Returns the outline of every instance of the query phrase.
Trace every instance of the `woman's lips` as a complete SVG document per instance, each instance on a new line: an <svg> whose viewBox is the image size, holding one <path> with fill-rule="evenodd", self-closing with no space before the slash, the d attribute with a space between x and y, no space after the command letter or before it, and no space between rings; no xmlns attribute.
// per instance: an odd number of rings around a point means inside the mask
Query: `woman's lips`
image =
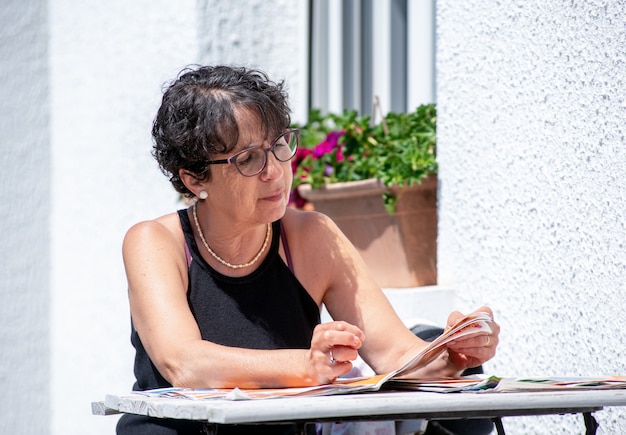
<svg viewBox="0 0 626 435"><path fill-rule="evenodd" d="M278 201L282 200L284 196L283 192L280 192L272 194L262 197L261 199L263 200L270 201L275 202L273 201Z"/></svg>

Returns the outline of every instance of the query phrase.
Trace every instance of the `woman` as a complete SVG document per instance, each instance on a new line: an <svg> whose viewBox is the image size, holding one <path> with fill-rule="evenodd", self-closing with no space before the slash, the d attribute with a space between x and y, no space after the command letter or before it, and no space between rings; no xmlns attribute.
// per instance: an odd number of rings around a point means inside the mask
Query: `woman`
<svg viewBox="0 0 626 435"><path fill-rule="evenodd" d="M273 83L262 71L224 66L187 68L167 89L153 125L154 157L177 191L196 202L190 208L134 225L124 238L123 249L133 326L132 341L136 349L136 391L164 387L293 387L329 383L349 371L358 354L378 373L391 371L427 344L404 327L352 245L329 218L319 213L298 211L287 207L292 180L290 161L298 146L297 131L289 130L290 114L283 83ZM459 375L467 367L478 366L495 355L499 328L494 322L491 334L455 341L443 355L413 375L426 377ZM118 433L196 433L203 428L196 424L125 415L118 425ZM319 325L319 309L323 302L336 321ZM219 427L220 433L241 432L243 427ZM450 323L462 314L452 313Z"/></svg>

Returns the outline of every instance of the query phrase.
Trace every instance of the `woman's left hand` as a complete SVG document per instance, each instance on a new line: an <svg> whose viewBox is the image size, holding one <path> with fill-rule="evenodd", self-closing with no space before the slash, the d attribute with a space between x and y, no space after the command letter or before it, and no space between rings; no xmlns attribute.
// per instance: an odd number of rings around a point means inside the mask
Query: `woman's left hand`
<svg viewBox="0 0 626 435"><path fill-rule="evenodd" d="M500 327L493 319L493 313L491 309L484 306L475 311L488 313L493 320L489 323L491 331L484 334L474 334L462 337L447 344L448 351L448 361L461 370L476 367L491 359L495 355L499 340ZM454 323L463 317L462 313L456 311L451 313L448 319L448 327L452 326Z"/></svg>

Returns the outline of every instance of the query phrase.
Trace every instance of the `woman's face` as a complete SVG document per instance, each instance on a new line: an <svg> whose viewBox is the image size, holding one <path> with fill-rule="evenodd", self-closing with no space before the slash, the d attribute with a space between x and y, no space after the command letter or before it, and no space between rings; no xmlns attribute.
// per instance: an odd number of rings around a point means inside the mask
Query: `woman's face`
<svg viewBox="0 0 626 435"><path fill-rule="evenodd" d="M255 224L272 222L282 217L288 204L293 178L290 161L284 162L278 161L272 152L268 152L266 167L258 174L253 176L244 176L237 169L234 164L219 164L211 166L211 180L205 183L205 189L210 196L204 201L213 213L218 212L233 224ZM240 133L238 142L235 149L228 154L214 156L213 160L225 159L247 148L258 147L269 148L274 141L275 137L270 137L264 140L264 129L258 117L248 112L236 112Z"/></svg>

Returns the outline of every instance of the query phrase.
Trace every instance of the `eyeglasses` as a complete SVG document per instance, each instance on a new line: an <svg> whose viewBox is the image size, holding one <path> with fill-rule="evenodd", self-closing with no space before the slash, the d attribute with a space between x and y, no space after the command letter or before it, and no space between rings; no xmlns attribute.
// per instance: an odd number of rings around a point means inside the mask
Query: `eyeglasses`
<svg viewBox="0 0 626 435"><path fill-rule="evenodd" d="M286 162L292 159L296 153L299 141L299 132L296 128L287 131L276 138L270 147L266 148L260 147L255 147L243 150L226 159L214 160L208 161L207 164L234 164L239 173L248 177L254 176L262 172L266 168L268 157L270 150L277 160L281 162Z"/></svg>

